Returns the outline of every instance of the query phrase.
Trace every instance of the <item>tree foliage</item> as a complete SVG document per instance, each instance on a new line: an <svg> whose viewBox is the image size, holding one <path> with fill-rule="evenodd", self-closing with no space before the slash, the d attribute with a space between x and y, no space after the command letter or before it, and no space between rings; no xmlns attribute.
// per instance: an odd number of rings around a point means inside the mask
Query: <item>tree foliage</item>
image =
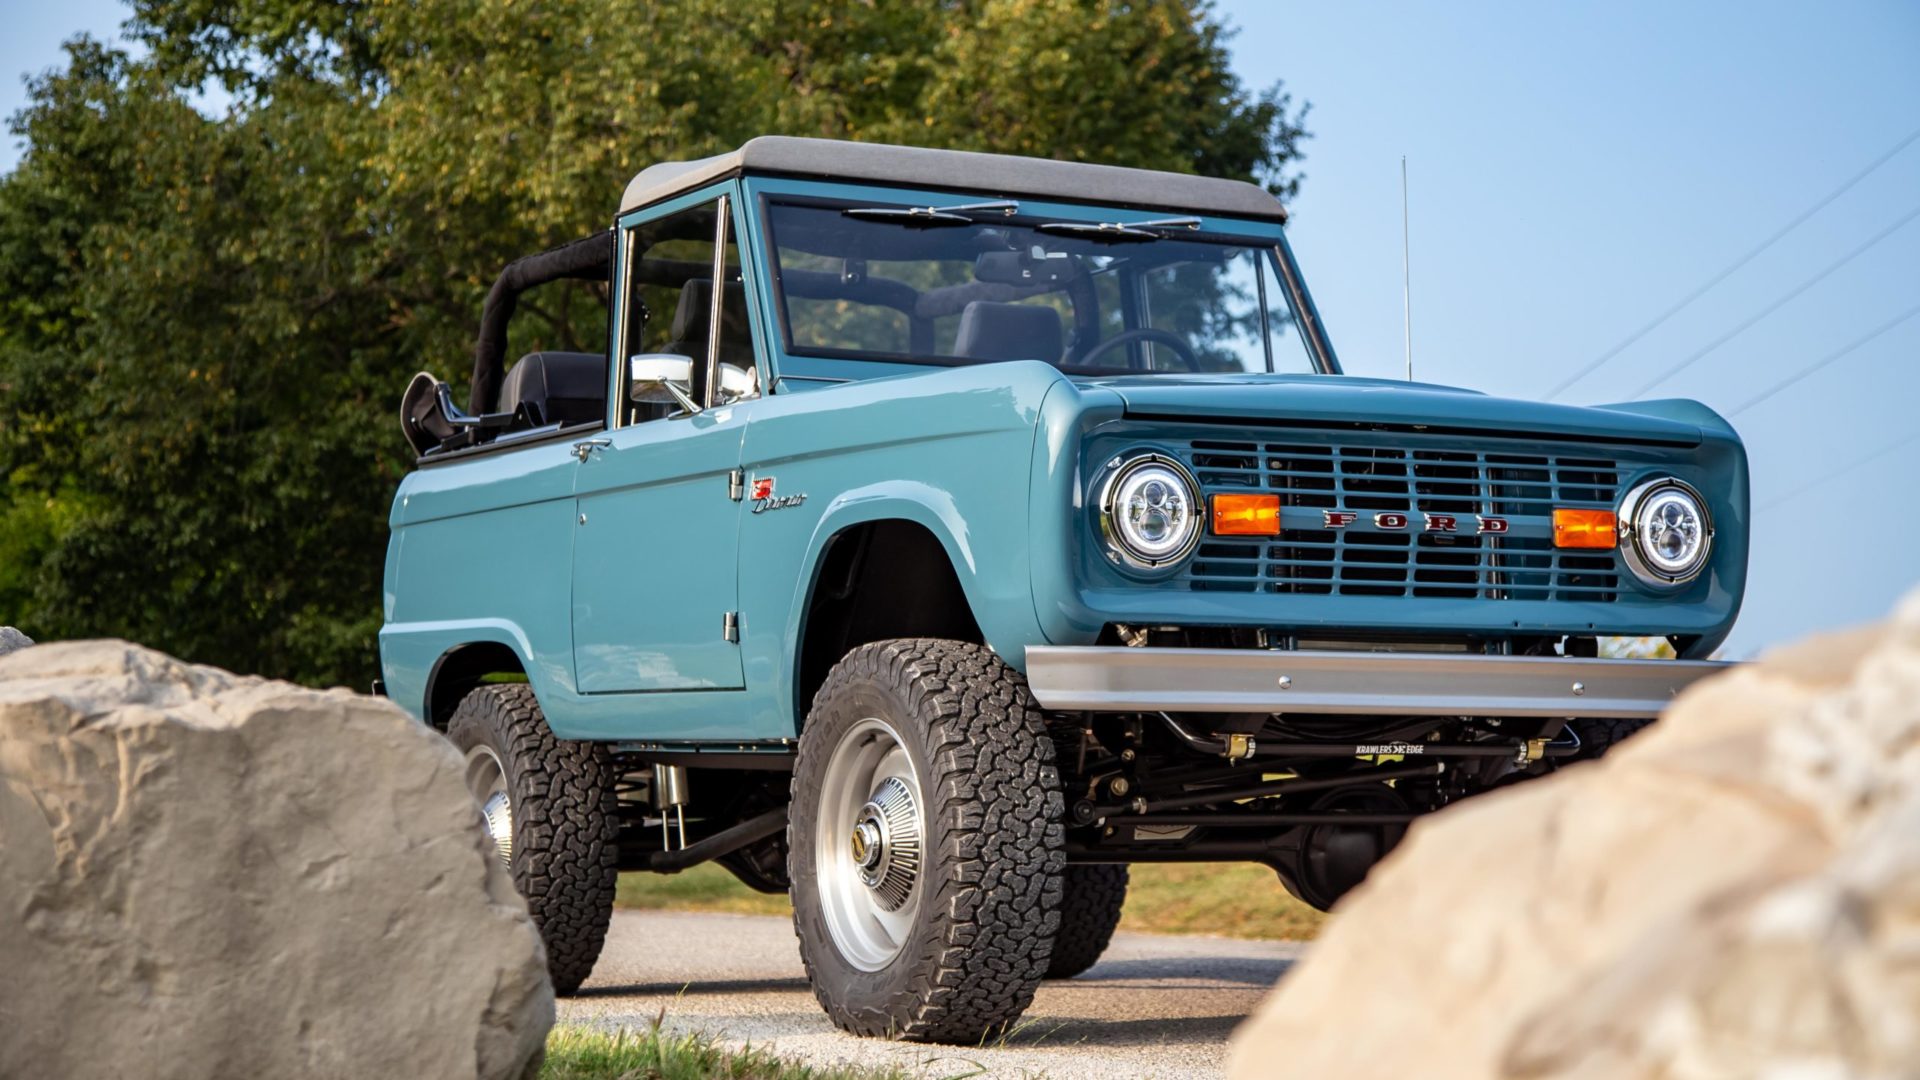
<svg viewBox="0 0 1920 1080"><path fill-rule="evenodd" d="M679 0L638 5L592 0L137 0L125 32L143 47L137 57L84 38L69 43L67 69L33 81L31 105L12 120L28 151L0 188L0 618L42 638L124 635L197 660L316 683L364 684L374 673L389 498L410 463L393 414L407 376L422 367L463 384L484 291L505 261L606 226L623 183L647 163L719 153L761 133L787 133L1082 159L1260 180L1282 196L1294 192L1304 115L1279 88L1249 91L1227 69L1227 32L1206 0L922 0L918 2ZM516 349L577 335L578 313L539 307L517 321Z"/></svg>

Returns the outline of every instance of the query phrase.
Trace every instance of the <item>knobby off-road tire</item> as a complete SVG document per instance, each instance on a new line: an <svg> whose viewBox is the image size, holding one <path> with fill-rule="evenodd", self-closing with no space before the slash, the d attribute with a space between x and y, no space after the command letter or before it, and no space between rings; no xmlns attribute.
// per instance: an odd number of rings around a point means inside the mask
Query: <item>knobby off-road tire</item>
<svg viewBox="0 0 1920 1080"><path fill-rule="evenodd" d="M1581 748L1574 760L1581 761L1593 760L1602 756L1616 745L1651 725L1655 721L1642 719L1590 719L1573 721L1571 725L1581 740Z"/></svg>
<svg viewBox="0 0 1920 1080"><path fill-rule="evenodd" d="M794 919L804 965L817 998L835 1024L854 1034L971 1045L1005 1030L1025 1010L1048 967L1058 925L1064 855L1063 801L1053 745L1024 680L981 645L909 638L861 646L842 658L816 696L802 733L793 781L789 840ZM868 842L854 842L863 824L875 828Z"/></svg>
<svg viewBox="0 0 1920 1080"><path fill-rule="evenodd" d="M1105 951L1120 920L1129 882L1129 867L1115 864L1068 865L1064 873L1060 923L1046 977L1050 979L1071 979L1091 968Z"/></svg>
<svg viewBox="0 0 1920 1080"><path fill-rule="evenodd" d="M448 724L448 737L467 759L467 777L496 843L509 837L501 852L542 936L556 994L575 993L591 972L603 946L611 918L617 878L619 828L614 768L604 745L560 740L551 733L530 687L522 683L479 686L463 699ZM504 821L500 798L506 798Z"/></svg>

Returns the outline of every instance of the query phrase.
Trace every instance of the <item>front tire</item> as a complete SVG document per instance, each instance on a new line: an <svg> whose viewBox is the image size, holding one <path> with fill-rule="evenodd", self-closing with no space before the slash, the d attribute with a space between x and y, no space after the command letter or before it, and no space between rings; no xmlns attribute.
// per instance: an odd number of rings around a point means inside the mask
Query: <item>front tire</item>
<svg viewBox="0 0 1920 1080"><path fill-rule="evenodd" d="M447 736L465 756L467 785L481 806L485 825L542 935L555 992L562 997L576 992L591 972L604 943L611 917L618 872L619 823L614 768L603 744L558 740L551 732L530 687L524 684L481 685L463 699L448 724Z"/></svg>
<svg viewBox="0 0 1920 1080"><path fill-rule="evenodd" d="M794 776L789 844L794 917L801 955L817 998L835 1024L854 1034L971 1045L1004 1030L1025 1010L1048 967L1059 918L1064 851L1063 802L1052 742L1023 679L982 646L917 638L876 643L852 650L831 672L816 697L801 738Z"/></svg>
<svg viewBox="0 0 1920 1080"><path fill-rule="evenodd" d="M1121 918L1129 882L1129 867L1119 864L1082 864L1067 867L1064 875L1060 925L1046 977L1050 979L1070 979L1093 967L1109 945Z"/></svg>
<svg viewBox="0 0 1920 1080"><path fill-rule="evenodd" d="M1579 761L1594 760L1603 756L1613 747L1650 726L1655 721L1643 719L1573 720L1570 725L1581 740L1581 749L1575 759Z"/></svg>

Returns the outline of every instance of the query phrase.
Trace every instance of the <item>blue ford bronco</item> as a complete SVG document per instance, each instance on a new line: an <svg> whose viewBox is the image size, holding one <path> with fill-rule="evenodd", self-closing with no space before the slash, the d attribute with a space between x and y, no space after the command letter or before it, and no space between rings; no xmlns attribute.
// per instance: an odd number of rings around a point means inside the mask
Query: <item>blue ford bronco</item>
<svg viewBox="0 0 1920 1080"><path fill-rule="evenodd" d="M510 264L487 298L465 407L433 376L417 376L402 402L402 426L419 459L393 503L380 643L385 691L460 748L488 829L542 929L557 990L572 993L591 972L608 927L618 871L672 872L713 860L756 890L790 893L801 952L818 999L839 1027L875 1036L969 1043L1014 1021L1042 981L1090 968L1112 936L1134 862L1256 861L1305 902L1324 909L1362 879L1419 814L1601 752L1706 673L1739 608L1747 565L1748 477L1742 442L1704 405L1670 399L1579 409L1343 375L1285 236L1283 207L1250 183L1047 160L769 136L716 158L651 166L629 183L609 231ZM505 365L509 323L522 293L567 278L599 283L608 295L608 353L536 352ZM1605 659L1603 638L1664 637L1674 659Z"/></svg>

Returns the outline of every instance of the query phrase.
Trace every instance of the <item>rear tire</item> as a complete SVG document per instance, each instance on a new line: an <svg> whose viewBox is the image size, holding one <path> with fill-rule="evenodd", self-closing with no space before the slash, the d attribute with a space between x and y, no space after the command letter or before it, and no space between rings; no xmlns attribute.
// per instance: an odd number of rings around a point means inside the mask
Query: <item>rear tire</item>
<svg viewBox="0 0 1920 1080"><path fill-rule="evenodd" d="M814 994L835 1024L854 1034L973 1045L1006 1029L1024 1010L1047 969L1058 922L1064 838L1063 801L1052 742L1023 679L983 647L940 639L882 641L852 650L830 673L815 699L798 747L788 838L795 928Z"/></svg>
<svg viewBox="0 0 1920 1080"><path fill-rule="evenodd" d="M1655 721L1642 719L1583 719L1572 721L1570 725L1581 741L1581 748L1574 760L1583 761L1598 759L1616 745L1651 725Z"/></svg>
<svg viewBox="0 0 1920 1080"><path fill-rule="evenodd" d="M447 736L466 757L468 786L481 806L484 821L543 938L555 993L564 996L576 992L591 972L603 945L610 922L617 880L619 825L614 768L602 744L559 740L551 732L530 687L524 684L481 685L464 697L448 724Z"/></svg>
<svg viewBox="0 0 1920 1080"><path fill-rule="evenodd" d="M1064 874L1060 925L1046 977L1050 979L1072 979L1095 965L1110 943L1121 916L1129 882L1129 867L1118 864L1069 865Z"/></svg>

